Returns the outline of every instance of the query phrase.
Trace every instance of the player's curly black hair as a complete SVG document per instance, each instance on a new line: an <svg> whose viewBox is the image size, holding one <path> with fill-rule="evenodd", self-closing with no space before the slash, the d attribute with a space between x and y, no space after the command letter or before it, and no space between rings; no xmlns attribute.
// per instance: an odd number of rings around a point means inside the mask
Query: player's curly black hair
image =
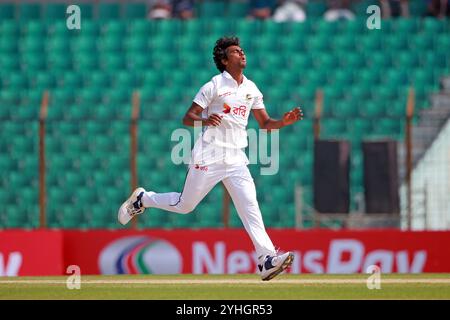
<svg viewBox="0 0 450 320"><path fill-rule="evenodd" d="M223 37L217 40L215 46L213 50L213 55L214 61L216 65L220 72L223 72L225 69L225 65L222 64L221 60L227 58L226 51L227 48L231 46L240 46L240 41L238 37Z"/></svg>

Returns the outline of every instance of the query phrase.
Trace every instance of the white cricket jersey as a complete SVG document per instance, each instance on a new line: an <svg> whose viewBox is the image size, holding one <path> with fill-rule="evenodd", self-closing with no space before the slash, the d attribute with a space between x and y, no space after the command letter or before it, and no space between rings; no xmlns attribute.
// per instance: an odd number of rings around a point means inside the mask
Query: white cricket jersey
<svg viewBox="0 0 450 320"><path fill-rule="evenodd" d="M202 138L197 141L194 151L200 148L199 143L203 149L208 149L202 151L203 163L213 163L217 160L223 160L227 163L249 162L241 149L247 147L247 134L246 129L251 109L260 109L265 108L262 94L255 84L244 76L242 84L238 84L226 70L223 73L215 76L199 90L193 101L204 109L202 115L206 118L215 113L221 116L222 120L220 126L210 126L204 127ZM204 155L211 149L215 149L215 159Z"/></svg>

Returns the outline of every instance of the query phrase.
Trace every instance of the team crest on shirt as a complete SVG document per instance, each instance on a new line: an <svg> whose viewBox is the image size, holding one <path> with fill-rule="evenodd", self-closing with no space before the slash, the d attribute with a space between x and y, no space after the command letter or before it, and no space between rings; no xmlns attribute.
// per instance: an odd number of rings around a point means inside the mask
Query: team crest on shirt
<svg viewBox="0 0 450 320"><path fill-rule="evenodd" d="M251 100L252 98L251 94L246 94L246 100Z"/></svg>

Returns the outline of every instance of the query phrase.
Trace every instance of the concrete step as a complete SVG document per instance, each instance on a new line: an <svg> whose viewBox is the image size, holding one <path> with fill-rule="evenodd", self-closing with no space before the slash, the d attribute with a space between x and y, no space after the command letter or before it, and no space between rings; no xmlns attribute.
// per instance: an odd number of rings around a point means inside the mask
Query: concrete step
<svg viewBox="0 0 450 320"><path fill-rule="evenodd" d="M444 93L440 92L442 93L433 94L430 99L431 99L431 104L433 108L441 108L446 109L450 108L450 94L448 93Z"/></svg>
<svg viewBox="0 0 450 320"><path fill-rule="evenodd" d="M446 77L441 79L441 85L443 89L443 91L450 94L450 77Z"/></svg>

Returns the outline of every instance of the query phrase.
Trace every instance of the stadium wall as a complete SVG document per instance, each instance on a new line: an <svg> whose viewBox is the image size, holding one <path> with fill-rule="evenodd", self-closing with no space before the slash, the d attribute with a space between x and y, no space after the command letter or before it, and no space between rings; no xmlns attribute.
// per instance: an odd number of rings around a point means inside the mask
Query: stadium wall
<svg viewBox="0 0 450 320"><path fill-rule="evenodd" d="M218 274L256 273L257 258L247 234L242 229L168 230L157 229L143 231L121 230L89 230L30 231L8 230L0 232L0 275L16 276L65 275L68 265L79 265L82 275L107 274L156 274L201 273ZM412 231L386 230L340 231L321 230L299 231L288 229L273 229L268 231L277 246L295 252L295 260L289 273L364 273L371 264L380 265L382 273L395 273L450 272L450 259L447 246L450 241L450 231Z"/></svg>
<svg viewBox="0 0 450 320"><path fill-rule="evenodd" d="M412 187L415 200L412 206L412 229L417 230L425 229L432 230L444 230L450 228L450 202L448 198L450 191L450 120L448 120L437 137L428 150L415 167L412 173ZM400 191L402 206L401 214L403 218L402 223L403 228L407 228L407 208L406 185L402 184Z"/></svg>

